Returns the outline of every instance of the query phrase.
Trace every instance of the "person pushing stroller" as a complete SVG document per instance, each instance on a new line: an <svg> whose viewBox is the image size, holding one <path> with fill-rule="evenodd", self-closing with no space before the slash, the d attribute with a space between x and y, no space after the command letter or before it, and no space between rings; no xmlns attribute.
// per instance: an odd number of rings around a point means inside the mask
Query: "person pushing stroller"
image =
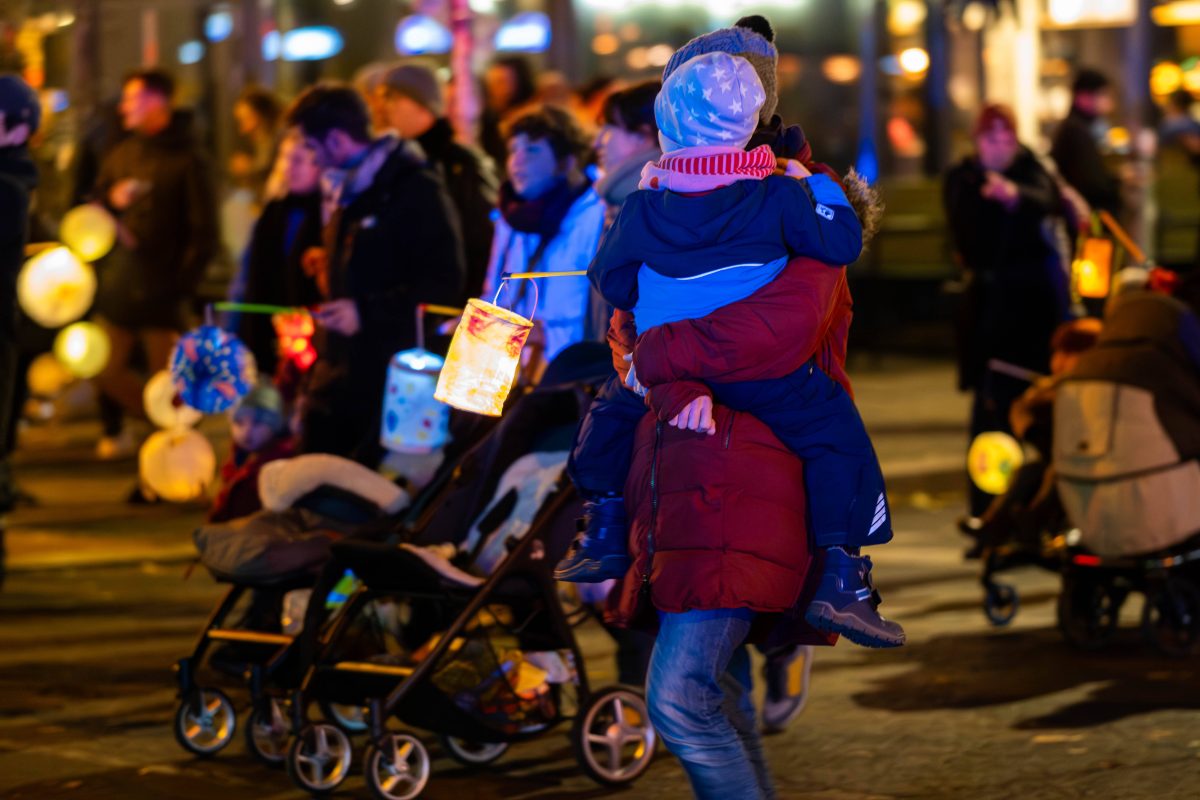
<svg viewBox="0 0 1200 800"><path fill-rule="evenodd" d="M691 59L667 78L655 106L665 158L644 168L641 190L628 198L588 271L599 292L617 308L632 312L640 332L676 321L701 318L728 304L753 301L752 294L775 279L793 257L806 256L838 266L856 260L862 248L862 227L841 187L827 175L810 175L798 163L788 162L785 175L777 175L777 160L768 146L745 152L766 96L752 65L743 58L716 51ZM884 484L878 461L851 397L810 360L793 373L754 381L724 382L685 381L683 386L641 386L633 369L629 382L637 392L684 391L691 398L669 424L713 434L713 401L758 416L804 463L813 534L825 553L825 573L805 616L809 623L868 647L894 647L905 643L903 628L877 614L878 597L870 583L870 560L858 554L861 546L889 542L892 534ZM589 475L614 465L606 491L580 486L587 500L587 526L555 573L561 581L596 582L623 575L628 566L621 467L627 461L639 413L609 413L602 396L587 415L625 422L609 429L607 437L581 435L572 462L588 465Z"/></svg>

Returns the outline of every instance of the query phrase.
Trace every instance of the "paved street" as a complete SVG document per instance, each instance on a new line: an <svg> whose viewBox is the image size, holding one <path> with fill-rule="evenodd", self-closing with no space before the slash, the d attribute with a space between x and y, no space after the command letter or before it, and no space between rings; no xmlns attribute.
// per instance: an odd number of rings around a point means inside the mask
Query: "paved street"
<svg viewBox="0 0 1200 800"><path fill-rule="evenodd" d="M952 524L962 505L960 482L952 472L961 461L966 402L954 394L948 365L893 362L854 373L858 399L893 485L897 538L874 556L885 613L905 623L911 645L898 651L872 652L845 644L818 652L809 707L787 732L767 741L782 798L1191 798L1200 793L1200 660L1166 660L1141 643L1134 626L1141 602L1128 604L1124 634L1109 651L1087 655L1067 649L1054 628L1055 576L1028 570L1012 578L1021 592L1021 612L1007 629L991 628L980 611L976 568L960 561L962 543ZM0 603L0 798L298 798L284 774L261 767L247 754L241 736L220 756L204 762L186 756L174 741L169 726L175 705L170 663L186 652L221 588L200 570L183 580L190 531L202 514L199 508L155 507L130 510L119 502L133 484L134 462L100 465L90 460L87 422L56 430L34 429L26 439L21 481L43 504L14 514L9 537L11 569ZM513 749L487 772L472 773L436 753L428 798L688 798L683 774L665 753L636 787L617 794L592 784L574 767L565 731ZM602 683L612 679L611 642L591 625L581 630L591 672ZM362 778L354 774L337 797L368 797Z"/></svg>

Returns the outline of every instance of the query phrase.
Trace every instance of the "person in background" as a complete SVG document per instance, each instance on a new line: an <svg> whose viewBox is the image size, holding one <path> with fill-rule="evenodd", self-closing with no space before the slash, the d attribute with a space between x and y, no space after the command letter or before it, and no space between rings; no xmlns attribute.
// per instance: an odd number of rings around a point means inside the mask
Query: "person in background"
<svg viewBox="0 0 1200 800"><path fill-rule="evenodd" d="M279 131L283 107L271 92L258 87L248 87L239 97L234 107L234 115L239 141L230 162L230 174L236 184L250 188L257 200L262 200L268 179L274 166L279 142Z"/></svg>
<svg viewBox="0 0 1200 800"><path fill-rule="evenodd" d="M608 98L614 93L625 88L625 84L612 76L603 74L594 77L577 87L571 92L570 107L580 125L586 131L593 134L603 122L603 111Z"/></svg>
<svg viewBox="0 0 1200 800"><path fill-rule="evenodd" d="M315 282L305 271L301 261L304 253L321 245L320 172L316 153L300 136L293 134L284 139L277 161L278 186L256 222L237 277L230 288L230 299L236 302L262 303L292 307L306 307L320 302L321 294ZM230 325L254 354L260 375L272 375L276 371L278 356L275 332L269 315L248 314L233 318Z"/></svg>
<svg viewBox="0 0 1200 800"><path fill-rule="evenodd" d="M134 443L123 426L123 413L143 418L143 378L132 368L135 348L141 346L150 372L164 368L190 301L218 245L218 227L210 164L192 133L191 116L173 109L174 81L167 73L152 69L134 72L124 81L120 111L124 129L130 133L104 159L93 195L118 219L118 242L112 253L101 263L95 311L111 343L110 360L97 381L102 397L103 437L96 448L100 458L113 458L133 452Z"/></svg>
<svg viewBox="0 0 1200 800"><path fill-rule="evenodd" d="M1043 223L1065 211L1054 179L1033 154L1017 140L1015 119L1008 108L991 104L983 110L973 130L976 152L949 170L944 181L944 203L956 256L965 273L967 286L959 318L959 389L974 392L970 431L971 439L985 431L1009 431L1009 408L1026 388L1025 382L988 368L993 358L1043 375L1049 371L1051 335L1070 312L1065 266L1053 242L1045 236ZM963 523L966 529L976 529L992 498L971 484L969 516Z"/></svg>
<svg viewBox="0 0 1200 800"><path fill-rule="evenodd" d="M5 567L4 531L6 526L5 515L13 509L19 495L8 460L16 445L16 425L12 423L18 411L13 407L15 388L25 377L18 374L17 332L18 312L16 287L18 274L24 262L32 195L37 183L37 171L28 151L28 142L38 129L41 113L36 93L16 74L2 74L0 78L0 588L4 583Z"/></svg>
<svg viewBox="0 0 1200 800"><path fill-rule="evenodd" d="M282 397L272 385L264 383L257 386L238 402L230 414L231 448L230 454L220 471L221 487L207 516L207 522L223 522L243 517L262 509L258 488L258 477L264 465L273 461L291 457L294 452L294 440L287 426Z"/></svg>
<svg viewBox="0 0 1200 800"><path fill-rule="evenodd" d="M479 150L456 142L454 130L448 118L443 86L433 70L419 62L404 62L386 71L381 83L383 112L388 128L403 138L416 141L439 171L460 218L466 257L466 283L462 301L480 295L489 258L494 229L492 218L498 199L498 181L491 159Z"/></svg>
<svg viewBox="0 0 1200 800"><path fill-rule="evenodd" d="M506 127L508 181L501 185L499 205L500 210L484 292L488 298L499 290L502 273L586 270L596 252L604 226L606 207L579 167L587 146L571 114L564 110L549 106L515 118ZM568 277L540 282L536 314L533 309L534 291L529 281L515 281L499 302L534 321L535 327L525 352L532 377L539 375L539 360L543 365L569 345L584 340L600 340L604 329L605 306L583 277Z"/></svg>
<svg viewBox="0 0 1200 800"><path fill-rule="evenodd" d="M366 103L370 117L370 127L373 133L378 136L388 132L389 127L384 113L381 89L383 77L391 66L389 62L377 61L368 64L360 68L353 77L352 84Z"/></svg>
<svg viewBox="0 0 1200 800"><path fill-rule="evenodd" d="M419 303L453 304L461 295L465 272L460 224L441 178L413 143L388 135L372 139L369 128L369 112L361 96L346 84L322 83L305 90L287 112L287 121L313 150L324 172L322 179L323 256L327 298L316 310L318 356L302 392L301 452L324 452L354 458L373 468L382 455L377 441L387 369L393 353L416 346L415 311Z"/></svg>
<svg viewBox="0 0 1200 800"><path fill-rule="evenodd" d="M1194 101L1190 92L1184 89L1180 89L1168 96L1163 111L1163 116L1158 129L1160 147L1178 147L1190 155L1194 156L1200 153L1200 122L1192 114Z"/></svg>
<svg viewBox="0 0 1200 800"><path fill-rule="evenodd" d="M1090 69L1083 69L1077 74L1072 87L1072 105L1070 111L1054 134L1051 155L1064 179L1079 192L1093 209L1106 211L1118 217L1122 207L1120 178L1110 172L1104 161L1099 144L1103 136L1107 116L1111 114L1114 106L1109 79L1103 73Z"/></svg>
<svg viewBox="0 0 1200 800"><path fill-rule="evenodd" d="M507 150L506 139L501 130L506 117L516 110L533 102L537 93L537 85L532 67L524 57L510 56L498 59L486 70L484 77L484 107L480 123L480 145L498 167L502 176L507 162Z"/></svg>
<svg viewBox="0 0 1200 800"><path fill-rule="evenodd" d="M602 125L597 136L595 147L602 176L595 184L595 189L606 204L606 225L611 225L626 197L637 190L643 167L650 162L657 162L662 155L658 140L658 132L654 114L654 103L662 85L660 81L649 81L608 95L599 114Z"/></svg>

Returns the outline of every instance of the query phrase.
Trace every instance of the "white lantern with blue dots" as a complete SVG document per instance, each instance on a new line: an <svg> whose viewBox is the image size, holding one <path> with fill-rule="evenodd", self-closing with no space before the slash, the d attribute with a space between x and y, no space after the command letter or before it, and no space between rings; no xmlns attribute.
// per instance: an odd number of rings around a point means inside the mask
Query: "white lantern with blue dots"
<svg viewBox="0 0 1200 800"><path fill-rule="evenodd" d="M439 374L444 362L442 358L424 349L416 348L394 354L389 366L384 399L380 444L391 452L417 454L430 453L443 447L449 439L449 406L433 398Z"/></svg>

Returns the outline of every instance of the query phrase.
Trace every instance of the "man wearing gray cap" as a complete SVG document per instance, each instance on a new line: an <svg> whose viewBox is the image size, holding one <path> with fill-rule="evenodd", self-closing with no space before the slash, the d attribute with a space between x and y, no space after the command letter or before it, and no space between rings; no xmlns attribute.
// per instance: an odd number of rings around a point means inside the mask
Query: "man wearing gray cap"
<svg viewBox="0 0 1200 800"><path fill-rule="evenodd" d="M492 213L497 201L498 182L491 159L482 152L455 141L453 128L447 117L443 87L435 72L423 63L406 60L385 72L379 88L382 95L382 110L388 126L403 138L416 141L443 176L448 192L461 220L466 259L467 275L464 299L480 295L489 258L493 232Z"/></svg>

